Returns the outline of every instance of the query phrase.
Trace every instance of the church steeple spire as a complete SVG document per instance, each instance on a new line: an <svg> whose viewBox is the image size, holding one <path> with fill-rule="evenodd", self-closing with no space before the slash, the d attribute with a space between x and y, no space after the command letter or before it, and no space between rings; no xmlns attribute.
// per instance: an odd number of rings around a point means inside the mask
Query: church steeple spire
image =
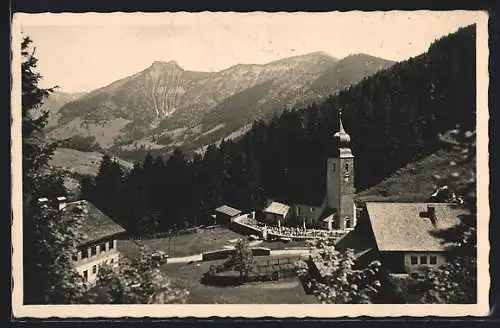
<svg viewBox="0 0 500 328"><path fill-rule="evenodd" d="M343 126L342 117L342 109L339 109L339 131L335 133L334 137L336 141L339 148L339 155L349 155L351 154L350 147L350 140L351 142L350 136L345 130Z"/></svg>
<svg viewBox="0 0 500 328"><path fill-rule="evenodd" d="M341 133L345 133L345 132L342 122L342 108L339 108L339 132Z"/></svg>

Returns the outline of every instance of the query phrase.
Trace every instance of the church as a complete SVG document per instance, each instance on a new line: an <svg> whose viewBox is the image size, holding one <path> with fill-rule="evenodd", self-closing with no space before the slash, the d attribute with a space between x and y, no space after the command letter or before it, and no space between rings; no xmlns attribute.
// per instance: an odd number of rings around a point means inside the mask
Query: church
<svg viewBox="0 0 500 328"><path fill-rule="evenodd" d="M326 167L326 194L316 199L309 197L304 197L303 201L299 200L291 204L285 204L275 201L270 202L267 207L263 211L267 222L278 225L288 222L292 220L305 226L310 227L318 227L329 230L348 230L353 229L356 225L357 220L356 213L357 213L354 198L355 193L354 182L354 156L351 151L350 144L351 139L349 135L345 130L342 121L342 115L340 111L339 118L339 130L333 135L335 142L338 146L325 163Z"/></svg>
<svg viewBox="0 0 500 328"><path fill-rule="evenodd" d="M427 267L439 266L447 262L447 257L450 247L450 242L446 241L441 234L445 231L456 228L461 222L462 218L468 215L468 211L455 202L416 202L412 203L394 202L365 202L362 208L357 209L355 203L354 172L354 156L351 151L349 134L345 131L340 112L339 123L339 131L333 135L337 146L331 156L326 161L326 188L321 200L309 197L308 201L285 204L273 201L263 210L267 222L277 225L302 225L307 228L320 227L327 230L338 230L348 232L335 245L340 250L353 249L358 263L367 263L375 259L381 260L389 271L396 273L407 273ZM304 190L305 199L311 194L311 190Z"/></svg>

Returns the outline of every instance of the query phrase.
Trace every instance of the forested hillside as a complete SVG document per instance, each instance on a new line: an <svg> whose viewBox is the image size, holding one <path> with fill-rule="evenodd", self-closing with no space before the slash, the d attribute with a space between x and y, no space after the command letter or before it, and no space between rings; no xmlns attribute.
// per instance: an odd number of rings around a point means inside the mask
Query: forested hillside
<svg viewBox="0 0 500 328"><path fill-rule="evenodd" d="M120 221L133 233L163 230L208 222L208 212L223 202L244 210L260 207L266 198L271 197L286 201L299 197L314 197L323 195L325 188L324 172L326 159L334 151L333 134L338 130L338 110L342 107L344 127L351 136L353 152L355 156L356 186L358 192L376 184L398 169L440 149L438 134L453 128L459 123L464 129L475 129L475 26L468 26L433 43L426 53L396 64L331 97L320 105L315 104L303 109L284 112L280 117L276 116L268 123L257 121L248 133L237 141L228 141L208 148L203 157L198 155L188 160L181 151L174 152L167 161L149 156L125 177L119 166L105 158L95 182L85 181L84 195Z"/></svg>

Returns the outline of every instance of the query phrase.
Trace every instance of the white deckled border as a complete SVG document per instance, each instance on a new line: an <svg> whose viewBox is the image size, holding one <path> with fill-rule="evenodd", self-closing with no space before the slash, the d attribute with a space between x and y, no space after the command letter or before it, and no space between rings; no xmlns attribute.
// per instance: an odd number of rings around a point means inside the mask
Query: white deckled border
<svg viewBox="0 0 500 328"><path fill-rule="evenodd" d="M260 317L269 316L281 318L288 317L343 317L372 316L376 317L421 316L483 316L488 314L489 309L488 298L490 282L489 269L489 247L488 230L489 218L488 111L488 16L486 12L472 11L454 11L445 13L475 21L477 25L477 160L478 238L478 304L470 305L437 305L433 304L415 305L306 305L302 304L264 305L112 305L62 305L26 306L22 304L23 277L22 272L22 249L21 138L20 56L21 32L21 25L122 25L195 24L201 15L213 16L212 23L217 24L218 19L230 15L238 15L237 20L245 20L253 24L258 24L268 15L282 15L293 24L293 19L298 15L329 15L333 13L276 13L263 15L263 12L240 13L213 13L209 12L193 13L180 12L176 13L89 13L79 14L69 13L15 14L12 23L12 124L11 129L12 141L12 203L13 215L12 238L12 270L13 282L12 305L14 317L35 317L39 318L58 317L69 317L80 318L103 317L113 318L124 317L208 317L212 316L229 317ZM397 11L385 12L369 12L353 11L340 14L350 16L354 19L384 19L396 15L408 15L408 12ZM417 11L413 15L426 15L427 11Z"/></svg>

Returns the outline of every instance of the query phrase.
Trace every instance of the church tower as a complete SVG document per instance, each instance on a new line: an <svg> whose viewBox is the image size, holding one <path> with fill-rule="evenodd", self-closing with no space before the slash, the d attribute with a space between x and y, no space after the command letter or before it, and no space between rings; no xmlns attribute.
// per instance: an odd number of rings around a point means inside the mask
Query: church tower
<svg viewBox="0 0 500 328"><path fill-rule="evenodd" d="M335 133L334 138L338 147L332 157L327 159L327 205L330 209L335 210L335 218L334 229L341 229L354 228L356 221L354 202L354 157L350 148L350 136L345 132L342 121L342 113L340 109L339 114L339 131Z"/></svg>

